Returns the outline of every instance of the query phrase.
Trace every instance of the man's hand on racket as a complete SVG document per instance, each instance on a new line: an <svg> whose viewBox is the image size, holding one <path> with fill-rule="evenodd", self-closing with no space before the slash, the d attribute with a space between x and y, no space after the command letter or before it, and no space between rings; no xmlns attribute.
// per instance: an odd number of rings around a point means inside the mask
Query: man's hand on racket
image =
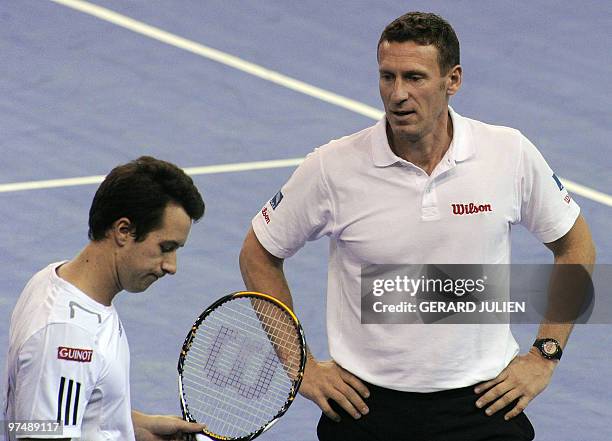
<svg viewBox="0 0 612 441"><path fill-rule="evenodd" d="M177 416L147 415L133 410L132 415L136 441L161 441L174 440L178 441L183 440L185 434L194 433L200 433L205 428L205 424L194 423L188 422Z"/></svg>
<svg viewBox="0 0 612 441"><path fill-rule="evenodd" d="M532 348L527 354L515 357L505 369L495 378L487 382L482 383L476 386L475 393L482 394L476 403L477 407L482 408L493 402L486 410L487 415L492 415L518 399L517 404L504 416L506 420L513 418L520 414L534 398L546 388L550 381L557 362L545 359L537 353L537 349Z"/></svg>
<svg viewBox="0 0 612 441"><path fill-rule="evenodd" d="M328 399L332 399L348 413L356 419L368 413L369 409L363 399L369 397L369 392L366 386L356 377L338 365L333 360L325 361L318 361L309 354L300 390L302 395L316 403L322 410L324 414L334 421L339 422L341 417L329 406Z"/></svg>

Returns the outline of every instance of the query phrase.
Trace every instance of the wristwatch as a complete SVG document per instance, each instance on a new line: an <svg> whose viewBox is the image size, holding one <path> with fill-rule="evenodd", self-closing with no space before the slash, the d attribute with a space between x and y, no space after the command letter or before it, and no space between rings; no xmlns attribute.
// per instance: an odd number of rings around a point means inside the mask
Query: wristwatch
<svg viewBox="0 0 612 441"><path fill-rule="evenodd" d="M552 338L544 338L542 339L536 339L532 346L536 347L542 355L542 356L550 360L560 360L563 352L561 348L560 343L556 340Z"/></svg>

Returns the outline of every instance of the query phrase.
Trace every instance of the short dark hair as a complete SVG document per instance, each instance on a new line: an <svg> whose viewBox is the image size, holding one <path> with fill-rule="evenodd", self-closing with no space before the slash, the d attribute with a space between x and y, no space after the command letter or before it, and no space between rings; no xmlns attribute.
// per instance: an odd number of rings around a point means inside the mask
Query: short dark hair
<svg viewBox="0 0 612 441"><path fill-rule="evenodd" d="M385 27L381 35L377 48L385 41L394 42L400 42L413 41L420 45L434 45L438 51L438 62L441 73L445 74L450 69L456 65L460 64L460 48L458 39L455 32L450 24L438 15L432 13L416 12L409 12L396 19Z"/></svg>
<svg viewBox="0 0 612 441"><path fill-rule="evenodd" d="M143 156L126 164L115 167L106 177L96 192L89 213L89 240L96 241L104 239L107 231L115 221L123 217L128 218L133 226L133 233L137 241L145 240L147 234L161 226L164 210L169 203L175 203L183 208L193 221L197 221L203 216L205 207L201 196L192 179L182 169L171 163L148 156Z"/></svg>

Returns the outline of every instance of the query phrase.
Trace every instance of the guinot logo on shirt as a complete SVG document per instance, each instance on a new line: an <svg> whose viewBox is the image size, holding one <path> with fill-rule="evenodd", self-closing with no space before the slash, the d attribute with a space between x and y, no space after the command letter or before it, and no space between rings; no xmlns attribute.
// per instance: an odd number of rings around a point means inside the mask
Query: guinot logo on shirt
<svg viewBox="0 0 612 441"><path fill-rule="evenodd" d="M58 348L57 359L69 360L79 362L91 362L92 358L93 350L89 349L72 348L60 346Z"/></svg>

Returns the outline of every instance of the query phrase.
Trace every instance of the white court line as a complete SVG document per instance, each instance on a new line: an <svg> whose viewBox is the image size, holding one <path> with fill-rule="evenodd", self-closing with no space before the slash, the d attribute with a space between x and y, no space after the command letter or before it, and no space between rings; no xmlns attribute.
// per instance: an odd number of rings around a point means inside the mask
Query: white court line
<svg viewBox="0 0 612 441"><path fill-rule="evenodd" d="M293 158L289 159L225 164L197 167L183 168L186 173L193 176L198 175L245 171L290 167L294 167L300 164L304 158ZM64 187L94 184L98 184L102 182L105 176L101 175L97 176L93 176L35 181L4 184L0 184L0 193L7 192Z"/></svg>
<svg viewBox="0 0 612 441"><path fill-rule="evenodd" d="M384 113L378 109L306 83L241 59L237 57L173 34L153 26L149 25L113 11L81 0L50 0L52 1L77 10L145 36L223 64L281 86L374 119L380 119Z"/></svg>
<svg viewBox="0 0 612 441"><path fill-rule="evenodd" d="M612 206L612 196L577 183L563 178L560 178L563 184L569 192L592 200L608 206Z"/></svg>
<svg viewBox="0 0 612 441"><path fill-rule="evenodd" d="M290 158L290 159L234 163L206 166L184 168L184 171L191 176L222 173L294 167L300 164L304 158ZM103 175L94 176L34 181L4 184L0 184L0 193L74 186L98 184L102 182L105 176ZM612 198L608 195L563 178L560 179L567 190L573 193L587 198L605 205L612 206Z"/></svg>
<svg viewBox="0 0 612 441"><path fill-rule="evenodd" d="M377 120L382 117L383 112L373 107L308 84L231 55L146 24L108 9L80 0L49 0L71 8L164 43L193 53L298 92ZM577 183L561 178L568 191L608 206L612 206L612 196L606 194ZM97 177L67 179L66 180L40 181L41 186L33 182L0 185L0 192L18 190L4 190L4 188L27 189L42 188L70 185L81 185L79 180L97 179ZM227 164L213 167L228 167L231 165ZM236 169L227 171L240 171ZM88 181L83 183L92 183Z"/></svg>

